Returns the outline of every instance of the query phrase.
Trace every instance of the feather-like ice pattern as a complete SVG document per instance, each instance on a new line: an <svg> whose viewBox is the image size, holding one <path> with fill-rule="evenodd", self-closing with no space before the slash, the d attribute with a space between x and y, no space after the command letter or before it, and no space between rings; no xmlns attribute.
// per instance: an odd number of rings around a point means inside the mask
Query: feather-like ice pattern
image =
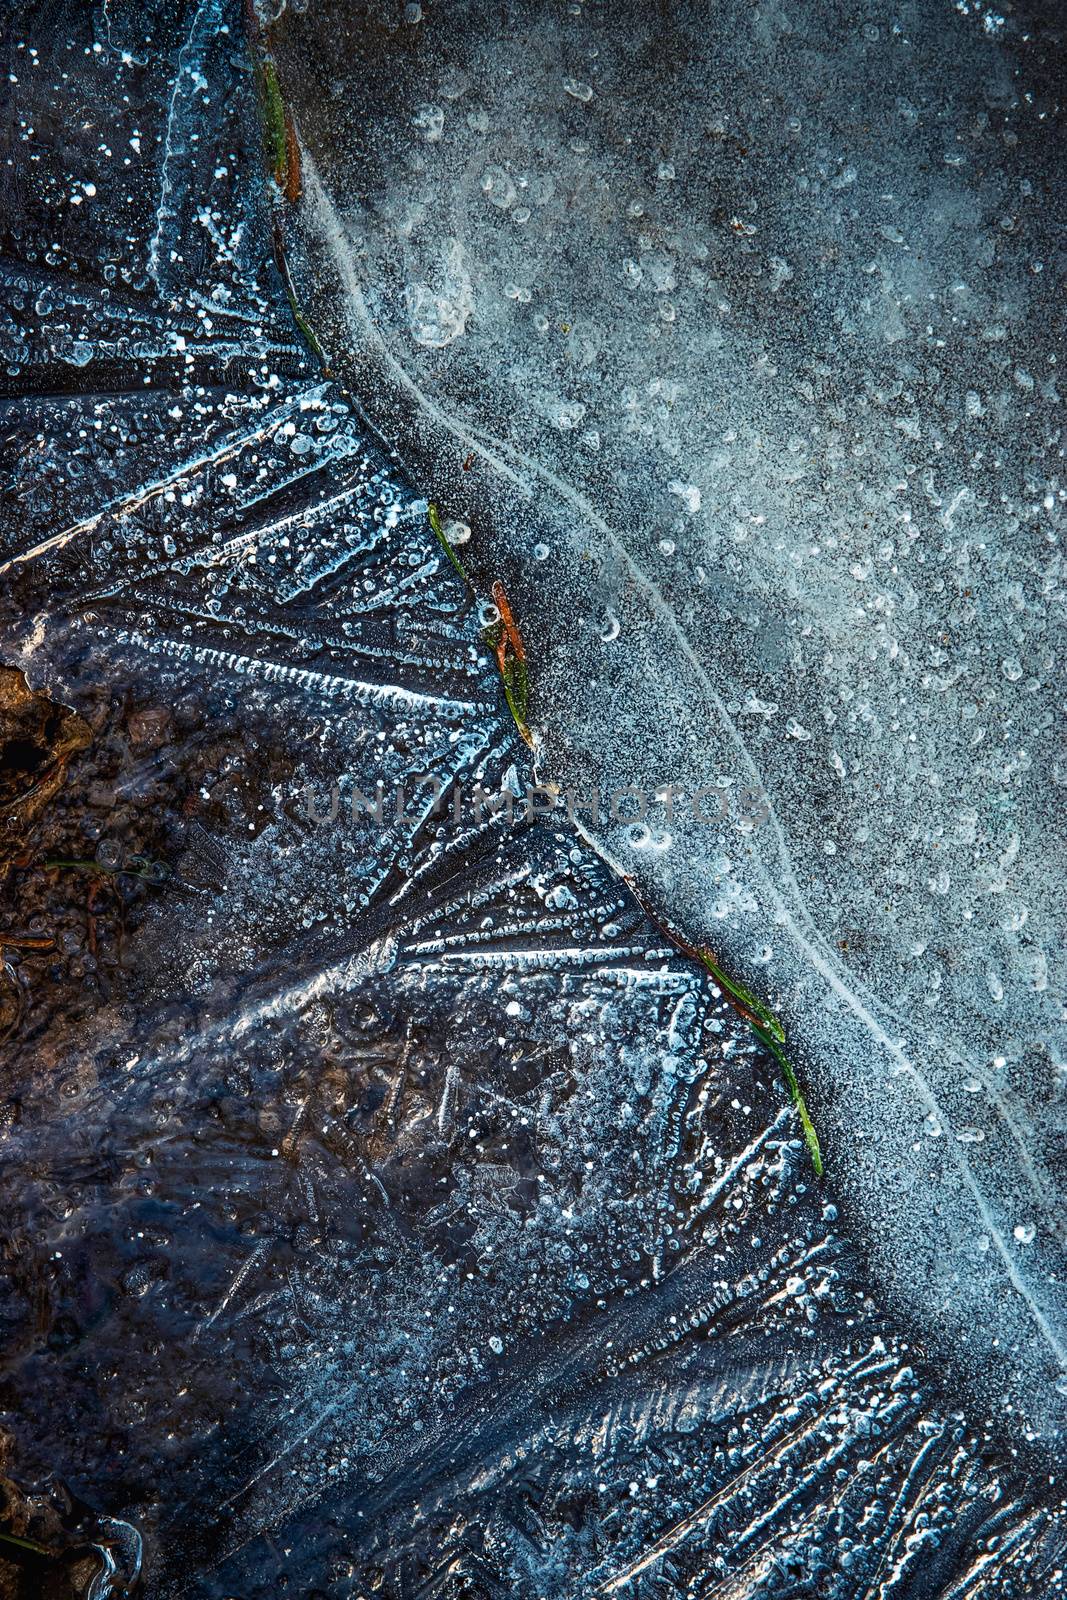
<svg viewBox="0 0 1067 1600"><path fill-rule="evenodd" d="M844 1121L834 1122L829 1180L816 1185L778 1074L702 969L663 936L595 845L563 817L452 816L448 786L521 789L534 779L469 598L425 520L429 482L410 483L302 341L277 272L241 7L145 8L108 3L61 9L46 39L28 16L6 38L35 188L6 213L2 267L8 470L2 522L6 650L35 684L76 705L99 679L224 719L239 758L183 826L174 879L139 933L129 988L35 1060L19 1053L19 1118L6 1120L0 1204L14 1265L2 1300L12 1472L54 1473L96 1511L141 1530L148 1596L510 1597L823 1595L828 1600L974 1600L1061 1592L1064 1532L1042 1441L1025 1441L931 1342L931 1329L887 1310L883 1252L899 1247L899 1208L840 1221L850 1170ZM544 714L565 718L547 675L570 622L543 634L531 590L519 588L541 646ZM94 107L91 129L68 125L33 75ZM391 389L366 385L358 405L389 433ZM811 1065L845 1021L840 1010L808 1038ZM351 799L381 783L390 805L380 821ZM764 903L752 890L753 937L778 938ZM41 1292L64 1338L40 1342ZM562 94L585 107L586 81L574 69ZM832 1116L827 1068L818 1114Z"/></svg>
<svg viewBox="0 0 1067 1600"><path fill-rule="evenodd" d="M1060 1438L1067 1357L1062 1280L1062 869L1053 659L1062 611L1056 357L1048 341L1059 188L1052 126L1009 87L1022 79L1048 85L1060 38L1036 14L976 27L969 13L935 5L899 24L809 5L802 20L729 3L575 10L557 27L551 7L515 0L486 25L479 8L456 5L412 25L355 0L338 0L324 19L287 11L274 37L281 83L301 132L303 195L283 211L286 257L324 349L449 513L479 531L467 561L505 567L537 668L542 768L567 787L703 792L712 824L683 804L640 823L606 813L589 834L658 909L752 984L760 976L798 1047L845 1200L894 1308L948 1342L1024 1430ZM441 285L444 259L462 261L464 325L443 349L411 315L412 285Z"/></svg>

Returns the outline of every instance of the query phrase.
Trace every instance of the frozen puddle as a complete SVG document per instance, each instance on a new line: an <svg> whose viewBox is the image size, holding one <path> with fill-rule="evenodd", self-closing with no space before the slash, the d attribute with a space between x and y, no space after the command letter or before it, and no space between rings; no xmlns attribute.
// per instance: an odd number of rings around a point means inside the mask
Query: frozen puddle
<svg viewBox="0 0 1067 1600"><path fill-rule="evenodd" d="M724 786L725 827L652 805L644 827L582 822L607 856L779 1008L796 1043L852 1224L898 1308L952 1340L1039 1432L1057 1428L1065 1357L1052 1155L1063 1130L1057 1046L1058 882L1053 741L1060 395L1051 320L1054 150L1040 106L1050 82L1039 30L939 9L903 25L881 16L843 28L835 11L682 6L661 13L510 7L490 26L471 8L415 20L343 6L282 17L275 36L282 81L304 145L304 195L286 222L287 248L306 308L333 362L445 511L475 530L464 557L475 573L507 572L534 660L540 772L570 790ZM455 337L431 339L409 312L433 290ZM767 815L745 827L746 789L767 797Z"/></svg>
<svg viewBox="0 0 1067 1600"><path fill-rule="evenodd" d="M28 1019L6 1049L0 1208L11 1260L3 1291L5 1472L96 1544L93 1600L120 1600L141 1570L148 1599L659 1595L973 1600L1062 1590L1060 1492L1050 1450L1063 1401L1051 1166L1057 1126L1050 690L1057 487L1045 38L987 10L844 23L828 10L480 11L309 4L263 31L291 121L281 185L267 181L240 11L205 0L156 23L114 0L43 37L30 16L10 49L21 144L35 162L0 264L11 481L0 506L3 660L86 718L94 743L58 777L54 810L92 872L46 960L24 947ZM818 1183L775 1061L656 921L668 918L783 1017L828 1161ZM527 645L535 752L519 738L474 601L427 525L432 498L482 597L502 578ZM453 793L523 791L538 778L572 792L684 790L640 819L474 816ZM169 867L118 960L112 867L143 836Z"/></svg>

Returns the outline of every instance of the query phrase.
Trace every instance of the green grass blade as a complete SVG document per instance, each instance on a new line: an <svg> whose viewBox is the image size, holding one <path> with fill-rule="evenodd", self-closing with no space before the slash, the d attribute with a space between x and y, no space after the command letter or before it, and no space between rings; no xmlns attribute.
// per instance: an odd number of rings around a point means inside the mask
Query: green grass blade
<svg viewBox="0 0 1067 1600"><path fill-rule="evenodd" d="M444 532L438 507L434 503L430 503L428 509L428 517L431 529L451 564L466 586L473 592L473 586L466 571L456 555L452 546Z"/></svg>
<svg viewBox="0 0 1067 1600"><path fill-rule="evenodd" d="M507 662L504 674L504 684L506 696L517 721L521 726L525 726L528 709L528 678L525 661L521 658L512 658Z"/></svg>
<svg viewBox="0 0 1067 1600"><path fill-rule="evenodd" d="M777 1040L762 1028L754 1027L753 1031L765 1047L777 1060L782 1070L784 1080L800 1119L805 1139L816 1176L822 1178L824 1167L819 1140L805 1103L796 1073Z"/></svg>
<svg viewBox="0 0 1067 1600"><path fill-rule="evenodd" d="M0 1532L0 1541L45 1558L54 1559L56 1555L55 1551L33 1540L6 1532Z"/></svg>
<svg viewBox="0 0 1067 1600"><path fill-rule="evenodd" d="M751 1012L760 1026L780 1044L785 1042L785 1031L779 1019L749 990L726 974L707 950L702 948L697 951L700 959L720 987L747 1010Z"/></svg>
<svg viewBox="0 0 1067 1600"><path fill-rule="evenodd" d="M277 72L273 62L267 58L262 65L265 135L269 154L272 159L275 175L284 174L287 164L287 151L285 113Z"/></svg>
<svg viewBox="0 0 1067 1600"><path fill-rule="evenodd" d="M503 677L503 684L506 701L514 719L519 732L525 742L532 747L533 741L526 719L526 698L524 693L521 697L516 695L511 674L507 672Z"/></svg>

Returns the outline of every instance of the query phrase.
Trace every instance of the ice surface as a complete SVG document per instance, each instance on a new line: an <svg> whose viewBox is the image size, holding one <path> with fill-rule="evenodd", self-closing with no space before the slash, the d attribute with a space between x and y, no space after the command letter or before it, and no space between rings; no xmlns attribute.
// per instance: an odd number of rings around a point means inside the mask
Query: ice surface
<svg viewBox="0 0 1067 1600"><path fill-rule="evenodd" d="M150 1596L789 1595L837 1599L1057 1594L1063 1527L1046 1434L1054 1418L1047 1358L1032 1316L1059 1317L1043 1268L1049 1246L1044 1170L1059 1106L1041 1047L1052 999L1049 870L1034 855L1049 742L1041 679L1052 595L1042 596L1046 510L994 515L992 486L1037 473L1042 283L1025 236L996 230L998 188L1028 161L1036 185L1042 107L1001 107L1022 151L968 180L996 211L969 231L1009 252L985 291L1032 392L1003 376L1004 340L988 344L989 378L939 300L937 336L963 341L934 358L905 303L897 342L833 315L846 303L861 254L908 266L877 229L890 224L883 165L834 191L837 156L861 170L861 146L891 162L901 199L892 226L933 229L933 206L919 202L925 145L941 141L974 71L1009 79L1018 26L938 12L955 82L922 91L933 47L886 25L835 56L824 17L711 16L726 106L708 109L707 22L685 11L644 39L636 16L531 13L501 41L461 10L405 8L380 33L314 4L269 35L302 142L303 198L287 211L264 177L241 8L201 2L157 17L110 1L8 35L20 176L3 214L2 314L9 466L2 519L6 659L36 686L85 706L101 680L171 710L186 733L130 771L143 799L172 794L198 741L211 740L174 828L174 881L137 938L132 977L69 1034L40 1032L17 1052L7 1075L0 1196L14 1268L3 1291L10 1471L29 1487L53 1472L99 1515L140 1528ZM480 637L478 614L427 527L426 499L472 528L461 555L482 588L503 575L529 642L541 778L585 784L759 781L775 806L765 826L719 830L678 820L637 847L617 830L579 830L560 815L525 827L434 814L429 779L523 786L535 776ZM673 921L709 937L786 1020L827 1152L828 1180L815 1180L774 1065L694 964L643 913L603 855L637 875ZM645 255L656 308L635 321L608 270L631 201L661 186L680 208ZM1002 783L964 765L955 722L972 684L988 746L1005 730L1031 758ZM965 581L939 469L925 493L940 427L946 463L987 451L972 470L971 574ZM519 179L543 176L554 228L507 243L507 276L493 299L492 228L531 228ZM899 70L916 111L897 144L851 108ZM928 896L888 876L940 871L929 773L944 769L942 848L960 879ZM351 784L404 786L392 827L348 815ZM273 255L279 230L302 316L328 348L325 374L294 319ZM924 651L944 626L947 676L965 658L967 687L927 685ZM695 211L710 300L671 242ZM726 215L754 227L778 209L765 257L752 234L712 227L710 189ZM810 165L811 212L789 190L788 139ZM917 365L902 394L878 402L883 365ZM1047 946L1050 989L1018 979L1019 962ZM888 1078L885 1037L906 1039L913 1072ZM732 115L686 162L694 118ZM987 407L974 423L949 390L962 376ZM343 771L338 817L308 817L304 784L324 811ZM625 162L641 192L611 198L611 175ZM975 988L996 947L1001 998ZM537 247L553 301L536 299Z"/></svg>
<svg viewBox="0 0 1067 1600"><path fill-rule="evenodd" d="M955 9L673 5L655 8L505 6L487 23L479 7L445 6L412 23L400 8L335 3L284 16L278 30L282 78L306 147L304 196L287 223L288 248L329 356L445 506L475 530L467 564L507 565L534 654L540 770L572 790L726 786L729 827L652 807L646 825L589 828L603 850L687 928L770 994L801 1048L847 1209L898 1309L964 1345L969 1369L996 1355L990 1384L1042 1431L1059 1427L1064 1347L1058 1171L1063 1152L1061 771L1054 737L1063 504L1056 325L1062 200L1056 165L1055 30L1025 9L1009 18ZM411 305L428 295L463 318L448 341L429 337ZM746 789L767 796L767 822L745 826Z"/></svg>

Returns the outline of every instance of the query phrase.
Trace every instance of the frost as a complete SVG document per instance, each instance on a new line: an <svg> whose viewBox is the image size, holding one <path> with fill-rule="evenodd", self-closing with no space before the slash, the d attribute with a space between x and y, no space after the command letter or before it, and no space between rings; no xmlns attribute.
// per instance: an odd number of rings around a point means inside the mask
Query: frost
<svg viewBox="0 0 1067 1600"><path fill-rule="evenodd" d="M265 182L238 20L205 2L159 18L142 62L143 13L113 1L69 38L57 24L18 136L35 169L0 263L10 465L1 524L5 651L60 700L137 696L124 781L151 806L189 780L168 836L174 871L106 1001L92 987L71 1030L18 1042L0 1192L11 1255L10 1471L38 1462L95 1507L149 1529L147 1593L448 1595L915 1594L1054 1593L1063 1530L1050 1446L1063 1411L1053 1163L1063 1110L1050 1041L1061 945L1051 812L1060 479L1054 375L1051 210L1020 199L1019 172L1044 188L1049 135L1034 103L997 85L1048 71L1014 22L932 11L843 33L836 11L728 7L712 33L690 8L544 19L399 7L375 20L270 6L280 82L301 141L302 198L287 203ZM623 878L781 1014L828 1157L818 1185L774 1065L710 980L633 898ZM602 822L566 805L519 825L450 809L464 788L517 796L536 782L580 799L592 787L711 794L706 807ZM536 756L518 738L474 603L427 524L430 501L483 599L501 572L528 651ZM65 73L90 130L47 110ZM117 800L97 791L93 807L108 865ZM137 1538L114 1524L114 1561L130 1583Z"/></svg>
<svg viewBox="0 0 1067 1600"><path fill-rule="evenodd" d="M442 348L463 334L474 307L471 281L465 269L463 249L458 240L451 240L447 247L444 263L435 280L440 287L432 288L421 282L411 282L404 287L403 296L410 332L416 343L431 348Z"/></svg>
<svg viewBox="0 0 1067 1600"><path fill-rule="evenodd" d="M317 175L288 225L294 254L316 261L304 282L327 320L350 330L340 358L368 404L383 391L391 441L442 479L457 449L474 455L478 478L449 480L450 505L488 564L519 561L516 597L537 671L539 762L555 781L579 789L594 777L651 791L671 779L698 788L722 773L767 796L767 821L732 835L683 818L658 831L663 849L627 823L590 830L606 857L744 972L769 940L768 972L834 1118L838 1182L873 1225L866 1247L892 1305L930 1332L928 1284L979 1224L991 1241L987 1272L939 1298L935 1333L1058 1427L1053 1378L1067 1355L1056 1267L1043 1251L1018 1259L1010 1220L1025 1203L1053 1216L1059 1113L1051 1110L1053 959L1063 957L1052 810L1053 630L1060 585L1056 370L1048 276L1032 269L1052 251L1050 133L1017 102L987 105L983 85L1037 58L1020 31L991 36L939 11L910 26L907 65L892 27L864 26L845 49L824 7L788 24L805 60L782 64L776 24L733 10L715 31L715 71L694 43L703 25L682 6L665 25L634 15L609 38L584 14L501 70L506 31L478 29L460 53L485 108L425 174L392 147L392 124L358 125L341 110L311 118L304 135ZM406 362L401 379L380 363L397 267L370 221L358 263L331 222L338 201L371 176L463 219L464 264L479 311L454 359ZM985 1075L1006 1034L1042 1061L996 1088L997 1138L967 1139L961 1080ZM488 188L543 184L550 198L516 232L484 199ZM579 110L557 92L585 48L597 89ZM727 897L711 863L727 839L746 843ZM926 1119L946 1129L944 1164L927 1171ZM537 281L537 320L498 286ZM293 22L286 59L301 83L300 47L308 31ZM538 544L553 551L543 570L524 557ZM869 107L861 128L845 108ZM886 1172L909 1175L887 1193Z"/></svg>
<svg viewBox="0 0 1067 1600"><path fill-rule="evenodd" d="M681 501L688 515L693 516L700 510L702 501L701 491L694 485L675 479L668 484L669 492Z"/></svg>

